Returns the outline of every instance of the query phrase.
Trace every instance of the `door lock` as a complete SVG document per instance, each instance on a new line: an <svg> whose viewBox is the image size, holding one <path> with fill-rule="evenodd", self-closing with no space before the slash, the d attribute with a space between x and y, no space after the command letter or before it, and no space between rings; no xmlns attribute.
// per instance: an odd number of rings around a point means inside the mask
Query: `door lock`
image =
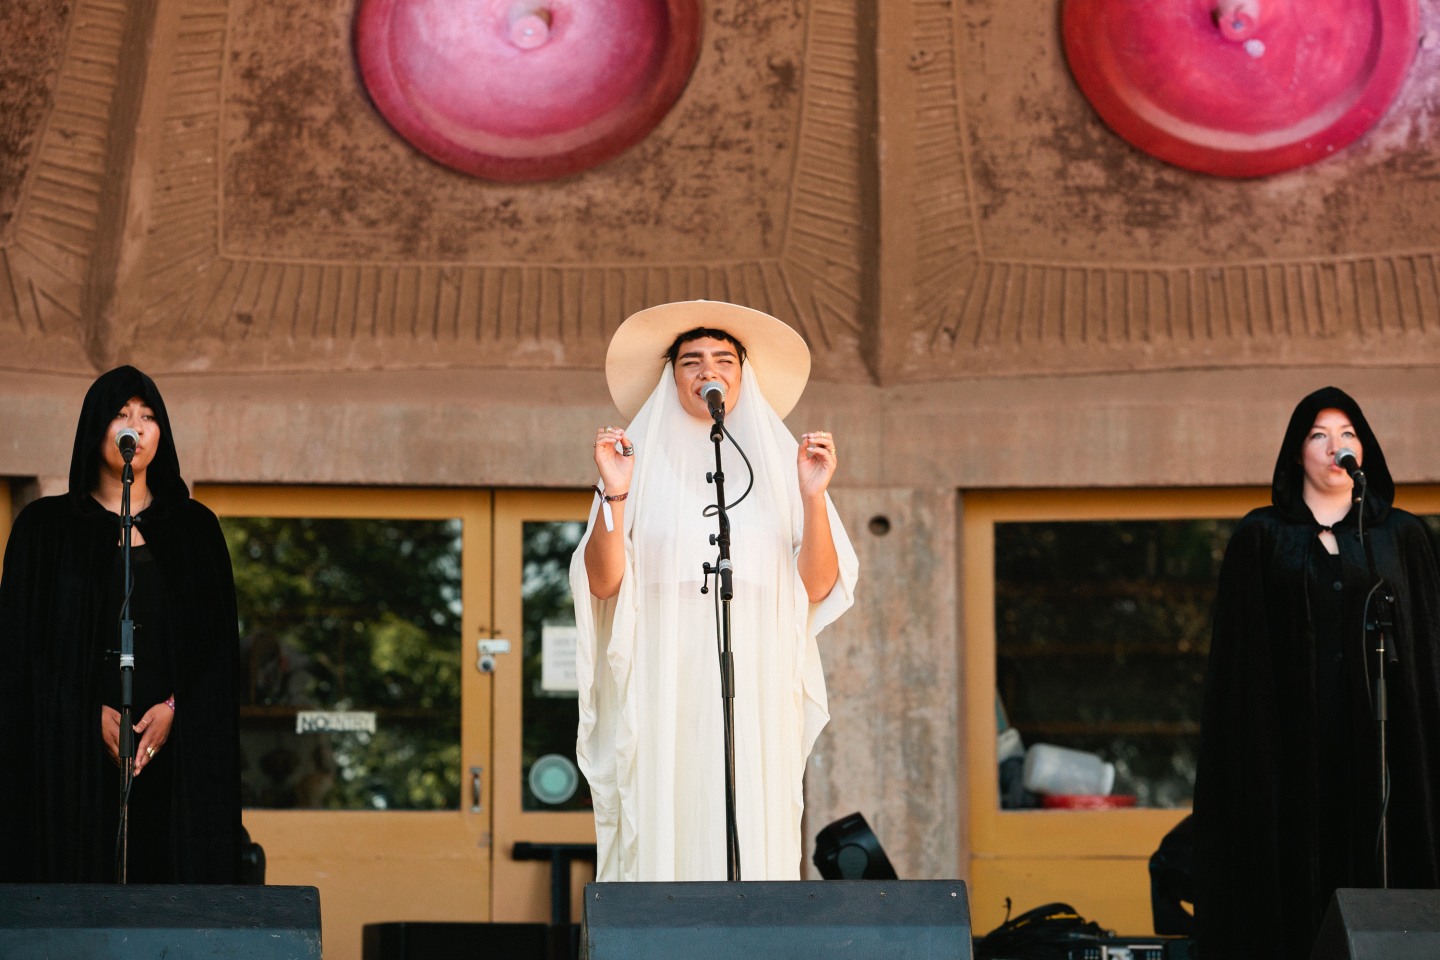
<svg viewBox="0 0 1440 960"><path fill-rule="evenodd" d="M479 639L477 643L477 669L483 673L493 673L496 667L496 655L509 654L511 647L510 641L506 639Z"/></svg>

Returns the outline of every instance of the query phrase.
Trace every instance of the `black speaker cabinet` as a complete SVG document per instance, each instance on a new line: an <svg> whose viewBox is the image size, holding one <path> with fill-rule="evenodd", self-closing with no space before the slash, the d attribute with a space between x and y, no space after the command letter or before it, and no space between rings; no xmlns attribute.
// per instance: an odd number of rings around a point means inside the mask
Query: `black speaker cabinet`
<svg viewBox="0 0 1440 960"><path fill-rule="evenodd" d="M292 886L0 884L0 958L15 960L177 960L200 957L217 960L319 960L321 953L319 894L317 888Z"/></svg>
<svg viewBox="0 0 1440 960"><path fill-rule="evenodd" d="M540 923L510 923L399 921L363 925L362 960L546 960L558 954L570 959L578 955L579 927L567 925L555 931Z"/></svg>
<svg viewBox="0 0 1440 960"><path fill-rule="evenodd" d="M1342 888L1335 892L1314 944L1310 960L1433 960L1440 957L1440 890L1353 889Z"/></svg>
<svg viewBox="0 0 1440 960"><path fill-rule="evenodd" d="M972 953L967 889L962 881L841 881L774 882L594 883L585 886L581 960L725 960L772 957L788 960L970 960Z"/></svg>

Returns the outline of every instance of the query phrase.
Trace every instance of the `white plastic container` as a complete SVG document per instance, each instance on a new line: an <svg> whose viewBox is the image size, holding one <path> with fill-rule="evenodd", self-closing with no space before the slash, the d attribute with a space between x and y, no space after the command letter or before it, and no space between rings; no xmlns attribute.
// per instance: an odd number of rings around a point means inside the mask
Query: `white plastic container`
<svg viewBox="0 0 1440 960"><path fill-rule="evenodd" d="M1024 787L1034 793L1052 795L1108 795L1114 786L1115 767L1096 754L1053 745L1040 743L1032 745L1026 753L1023 777Z"/></svg>
<svg viewBox="0 0 1440 960"><path fill-rule="evenodd" d="M1000 732L997 738L997 763L1003 763L1012 758L1022 757L1025 753L1025 748L1018 729L1011 727Z"/></svg>

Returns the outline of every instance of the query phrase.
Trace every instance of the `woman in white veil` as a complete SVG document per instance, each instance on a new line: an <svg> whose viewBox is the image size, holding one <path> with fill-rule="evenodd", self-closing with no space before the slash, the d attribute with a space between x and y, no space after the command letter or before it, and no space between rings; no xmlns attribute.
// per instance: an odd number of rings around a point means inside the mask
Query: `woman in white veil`
<svg viewBox="0 0 1440 960"><path fill-rule="evenodd" d="M735 681L734 718L737 828L742 879L798 879L803 850L801 826L804 763L829 714L815 634L850 606L859 565L826 490L838 459L829 432L805 433L802 448L780 420L796 403L808 377L809 353L799 335L774 317L733 304L695 301L658 306L633 315L617 330L607 355L607 378L618 408L634 418L626 429L606 427L597 432L594 456L602 479L586 533L571 563L571 584L576 604L580 720L576 753L595 800L599 880L724 880L727 876L723 731L715 593L701 594L705 564L716 562L713 471L712 416L700 387L717 380L722 386L726 440L723 451L735 592L730 608Z"/></svg>

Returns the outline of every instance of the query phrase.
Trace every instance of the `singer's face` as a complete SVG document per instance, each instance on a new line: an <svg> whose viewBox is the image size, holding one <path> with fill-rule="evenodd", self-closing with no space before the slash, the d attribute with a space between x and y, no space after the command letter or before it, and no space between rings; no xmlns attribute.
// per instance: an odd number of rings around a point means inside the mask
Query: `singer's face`
<svg viewBox="0 0 1440 960"><path fill-rule="evenodd" d="M116 439L120 431L126 428L134 429L139 437L131 464L134 474L141 474L152 460L161 437L161 429L151 408L139 397L132 397L116 414L108 426L105 438L102 442L102 458L106 469L116 477L120 476L124 463Z"/></svg>
<svg viewBox="0 0 1440 960"><path fill-rule="evenodd" d="M701 395L702 384L714 380L721 382L725 389L725 409L728 416L738 400L741 383L741 363L734 345L724 340L709 338L684 341L679 348L675 364L675 376L680 404L684 410L692 416L707 421L711 419L706 401Z"/></svg>
<svg viewBox="0 0 1440 960"><path fill-rule="evenodd" d="M1326 409L1319 412L1302 446L1301 456L1306 488L1316 493L1324 495L1339 492L1349 493L1353 485L1350 475L1335 463L1335 452L1345 447L1353 451L1358 462L1363 466L1363 448L1347 414L1337 409Z"/></svg>

